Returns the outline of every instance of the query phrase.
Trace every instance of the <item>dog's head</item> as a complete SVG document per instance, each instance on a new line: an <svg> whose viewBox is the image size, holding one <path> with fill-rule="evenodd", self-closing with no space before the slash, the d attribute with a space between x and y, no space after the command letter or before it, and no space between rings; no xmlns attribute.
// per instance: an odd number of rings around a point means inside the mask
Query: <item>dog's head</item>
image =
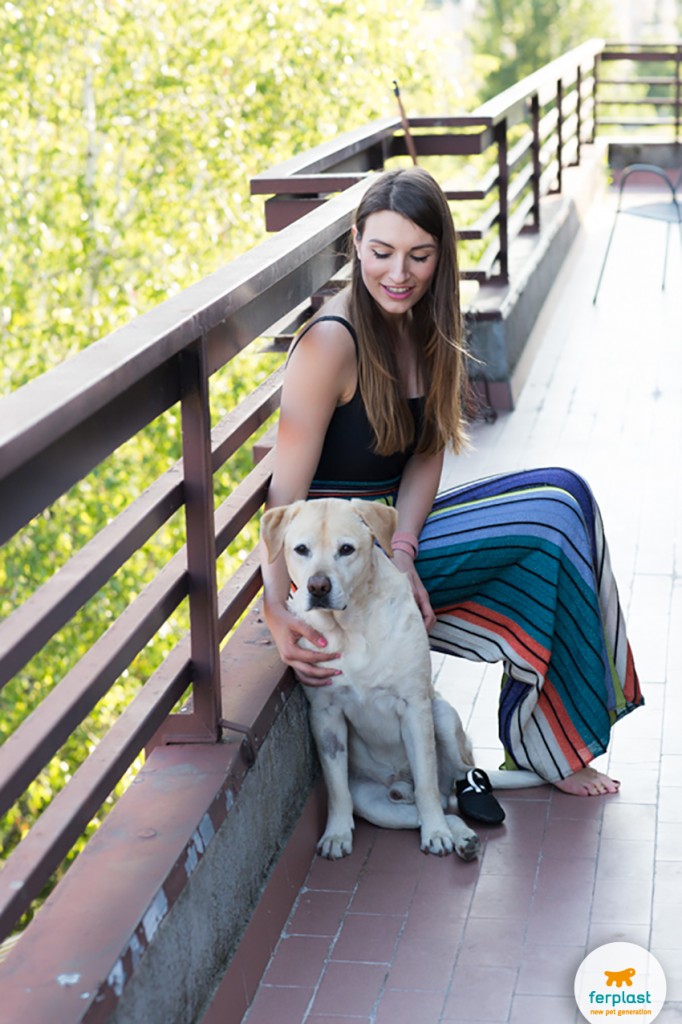
<svg viewBox="0 0 682 1024"><path fill-rule="evenodd" d="M393 508L379 503L356 499L348 500L331 498L308 501L299 501L291 505L272 509L264 514L261 526L261 537L272 562L283 548L290 577L299 592L307 594L306 607L342 611L348 604L354 588L368 583L372 570L373 548L376 541L391 556L391 538L397 523L397 511Z"/></svg>

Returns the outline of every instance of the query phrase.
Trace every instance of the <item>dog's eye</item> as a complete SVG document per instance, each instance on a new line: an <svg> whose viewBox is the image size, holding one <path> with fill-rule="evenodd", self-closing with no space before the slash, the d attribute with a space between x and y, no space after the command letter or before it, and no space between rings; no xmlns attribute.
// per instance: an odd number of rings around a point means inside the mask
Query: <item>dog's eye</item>
<svg viewBox="0 0 682 1024"><path fill-rule="evenodd" d="M300 556L305 557L310 554L310 550L307 545L302 543L294 546L294 552Z"/></svg>
<svg viewBox="0 0 682 1024"><path fill-rule="evenodd" d="M349 556L355 552L355 547L351 544L345 543L340 546L338 552L339 556Z"/></svg>

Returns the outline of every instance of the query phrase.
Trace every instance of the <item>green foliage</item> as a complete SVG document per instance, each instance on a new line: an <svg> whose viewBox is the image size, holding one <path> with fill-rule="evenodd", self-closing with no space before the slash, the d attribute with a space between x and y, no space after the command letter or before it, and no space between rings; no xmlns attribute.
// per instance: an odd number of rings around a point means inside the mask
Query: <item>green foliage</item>
<svg viewBox="0 0 682 1024"><path fill-rule="evenodd" d="M592 37L608 35L611 22L611 6L608 0L481 0L470 33L470 39L475 55L474 64L481 81L481 99L485 100L497 94L568 50Z"/></svg>
<svg viewBox="0 0 682 1024"><path fill-rule="evenodd" d="M398 77L410 113L442 111L462 106L461 90L444 75L445 55L420 0L198 0L186 6L165 0L8 0L0 8L0 395L14 389L229 261L264 238L262 197L249 197L249 178L264 168L380 115L397 115L391 82ZM0 618L6 617L180 456L179 415L171 409L33 521L0 552ZM96 641L184 541L183 516L177 514L52 640L0 694L0 741L8 737ZM9 853L186 629L187 611L182 606L147 650L143 651L0 825L0 844ZM228 411L274 367L275 359L246 355L212 382L213 411ZM252 466L247 448L234 457L215 483L219 501ZM220 568L224 576L240 562L256 538L253 524L231 547Z"/></svg>

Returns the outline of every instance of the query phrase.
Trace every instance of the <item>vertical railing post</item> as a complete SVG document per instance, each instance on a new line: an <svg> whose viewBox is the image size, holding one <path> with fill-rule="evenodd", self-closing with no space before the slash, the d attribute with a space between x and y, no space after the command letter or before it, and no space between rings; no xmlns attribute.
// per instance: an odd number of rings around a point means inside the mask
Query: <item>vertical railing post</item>
<svg viewBox="0 0 682 1024"><path fill-rule="evenodd" d="M601 54L595 55L593 71L593 99L592 122L592 127L590 139L591 143L595 143L597 130L598 98L598 90L599 76L601 64Z"/></svg>
<svg viewBox="0 0 682 1024"><path fill-rule="evenodd" d="M498 163L499 219L498 223L500 248L499 253L499 277L506 283L509 279L509 230L508 226L509 212L509 202L508 198L509 180L508 148L507 133L507 122L505 118L496 125L494 130L497 145Z"/></svg>
<svg viewBox="0 0 682 1024"><path fill-rule="evenodd" d="M210 433L210 416L205 341L204 336L184 349L180 357L182 399L181 406L188 572L189 582L190 642L193 677L193 698L191 714L173 715L162 730L166 742L216 741L220 735L221 705L214 499Z"/></svg>
<svg viewBox="0 0 682 1024"><path fill-rule="evenodd" d="M533 171L532 178L533 200L533 230L539 232L541 227L541 175L542 171L540 155L540 106L538 94L536 92L531 98L531 121L533 141L532 148Z"/></svg>
<svg viewBox="0 0 682 1024"><path fill-rule="evenodd" d="M583 129L582 120L582 69L579 65L577 69L576 86L577 93L576 106L576 154L575 165L579 166L581 159L582 129Z"/></svg>
<svg viewBox="0 0 682 1024"><path fill-rule="evenodd" d="M557 135L557 158L558 168L556 189L551 190L557 193L561 193L563 184L563 83L560 78L557 82L556 98L557 112L557 123L556 127Z"/></svg>
<svg viewBox="0 0 682 1024"><path fill-rule="evenodd" d="M680 114L681 116L680 106L682 103L682 83L680 80L680 62L682 59L682 44L678 44L675 48L675 141L677 144L680 140Z"/></svg>

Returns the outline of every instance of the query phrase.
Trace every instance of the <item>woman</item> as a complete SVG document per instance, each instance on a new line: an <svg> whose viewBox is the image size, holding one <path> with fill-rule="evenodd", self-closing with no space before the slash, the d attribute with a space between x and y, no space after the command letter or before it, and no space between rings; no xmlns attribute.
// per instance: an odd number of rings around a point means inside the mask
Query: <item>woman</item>
<svg viewBox="0 0 682 1024"><path fill-rule="evenodd" d="M454 227L446 199L434 179L420 167L384 173L370 186L358 209L354 226L352 280L297 337L285 373L275 468L267 501L270 508L308 496L370 497L395 503L400 517L393 543L395 563L409 578L434 649L483 661L504 661L504 674L500 705L500 733L509 766L531 769L562 790L579 796L617 792L619 784L588 764L606 749L612 722L643 703L608 558L599 512L586 483L568 470L554 469L505 474L437 494L445 447L460 451L465 441L462 400L465 373ZM328 685L339 674L321 636L290 614L286 607L289 581L282 559L263 567L265 616L281 657L307 685ZM303 635L319 648L304 651L296 642Z"/></svg>

